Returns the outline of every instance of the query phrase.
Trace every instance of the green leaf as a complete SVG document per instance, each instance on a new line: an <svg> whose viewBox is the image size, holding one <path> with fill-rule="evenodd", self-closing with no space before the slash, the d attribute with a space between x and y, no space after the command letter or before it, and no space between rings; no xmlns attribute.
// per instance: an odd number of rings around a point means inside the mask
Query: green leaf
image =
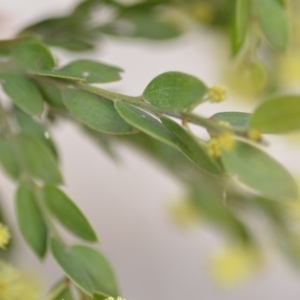
<svg viewBox="0 0 300 300"><path fill-rule="evenodd" d="M275 49L279 51L283 51L286 49L288 42L288 25L286 15L284 9L277 1L273 0L260 0L256 1L257 9L257 16L261 26L263 32L266 38Z"/></svg>
<svg viewBox="0 0 300 300"><path fill-rule="evenodd" d="M94 94L75 89L66 89L62 91L62 93L64 102L66 106L75 117L91 128L105 133L116 134L123 134L134 133L137 131L127 123L120 117L118 113L114 107L114 103L111 101Z"/></svg>
<svg viewBox="0 0 300 300"><path fill-rule="evenodd" d="M54 74L74 77L78 77L85 80L89 83L105 83L117 81L121 79L120 72L124 71L119 68L94 61L86 60L80 60L78 61L74 61L60 69L55 71Z"/></svg>
<svg viewBox="0 0 300 300"><path fill-rule="evenodd" d="M242 44L246 37L250 21L250 5L249 0L236 0L235 15L235 23L236 35L237 43Z"/></svg>
<svg viewBox="0 0 300 300"><path fill-rule="evenodd" d="M148 85L143 93L143 97L152 104L159 108L171 110L183 110L187 108L196 103L200 102L206 93L207 89L204 83L197 78L193 76L178 72L168 72L160 75L153 79Z"/></svg>
<svg viewBox="0 0 300 300"><path fill-rule="evenodd" d="M210 118L213 119L214 119L218 121L223 121L228 122L231 126L233 128L237 130L244 130L248 128L249 126L249 122L251 115L252 114L241 112L223 112L215 114Z"/></svg>
<svg viewBox="0 0 300 300"><path fill-rule="evenodd" d="M240 140L236 140L235 145L232 150L223 152L221 158L225 168L229 174L243 184L265 197L276 200L298 199L298 195L297 186L293 178L288 171L275 160L259 148L249 143Z"/></svg>
<svg viewBox="0 0 300 300"><path fill-rule="evenodd" d="M2 85L5 92L15 104L25 112L31 115L35 115L39 116L42 112L43 108L43 100L41 95L39 91L35 85L28 79L22 75L10 73L0 73L0 77L3 81Z"/></svg>
<svg viewBox="0 0 300 300"><path fill-rule="evenodd" d="M1 136L0 139L0 160L2 165L4 169L11 177L15 179L19 178L20 172L20 166L19 166L15 151L14 150L10 141L9 141L5 138Z"/></svg>
<svg viewBox="0 0 300 300"><path fill-rule="evenodd" d="M38 199L36 199L34 192L30 188L24 184L21 184L18 189L16 194L15 201L15 205L17 218L20 230L25 240L35 253L41 258L45 255L47 247L47 228L42 216L42 214L37 203Z"/></svg>
<svg viewBox="0 0 300 300"><path fill-rule="evenodd" d="M68 286L67 280L65 278L61 280L53 286L47 295L47 299L52 300L73 300L72 294L69 287Z"/></svg>
<svg viewBox="0 0 300 300"><path fill-rule="evenodd" d="M58 263L62 268L69 278L70 277L75 284L84 291L91 296L96 293L103 294L114 297L118 297L119 293L114 275L110 265L101 253L89 247L81 245L76 245L66 249L61 243L53 239L51 243L51 250L54 257Z"/></svg>
<svg viewBox="0 0 300 300"><path fill-rule="evenodd" d="M52 214L56 217L59 222L73 233L79 237L88 241L95 242L97 241L97 237L94 231L86 218L83 214L71 199L64 193L56 187L52 186L45 186L43 190L44 198L47 205Z"/></svg>
<svg viewBox="0 0 300 300"><path fill-rule="evenodd" d="M133 32L132 36L137 37L158 40L169 39L177 37L180 35L180 31L175 26L162 21L149 14L142 14L140 13L135 15L129 16L129 20L133 27Z"/></svg>
<svg viewBox="0 0 300 300"><path fill-rule="evenodd" d="M190 135L187 131L174 121L165 117L161 118L161 120L164 125L176 136L178 140L178 144L183 154L199 167L201 169L209 173L220 175L222 172L221 167L215 162L213 160L208 154L205 148L197 141L196 141L194 137Z"/></svg>
<svg viewBox="0 0 300 300"><path fill-rule="evenodd" d="M171 132L160 122L155 118L149 114L131 105L121 102L116 102L115 105L116 108L122 118L131 125L151 136L161 141L177 148L177 140Z"/></svg>
<svg viewBox="0 0 300 300"><path fill-rule="evenodd" d="M41 70L49 70L53 69L56 65L55 61L50 51L45 45L40 43L36 41L30 40L31 41L22 42L13 46L11 54L13 57L16 64L18 68L21 68L32 71Z"/></svg>
<svg viewBox="0 0 300 300"><path fill-rule="evenodd" d="M28 133L36 137L41 142L51 151L55 158L58 158L58 153L55 145L49 133L45 127L40 123L39 123L34 119L29 116L18 109L14 109L14 115L21 130L21 132Z"/></svg>
<svg viewBox="0 0 300 300"><path fill-rule="evenodd" d="M62 184L62 177L57 165L55 159L49 149L44 146L40 141L31 135L23 133L18 136L17 139L20 151L22 155L23 163L26 168L31 174L33 176L44 181L49 184Z"/></svg>
<svg viewBox="0 0 300 300"><path fill-rule="evenodd" d="M280 96L268 99L259 105L254 112L250 121L250 126L254 128L258 129L265 133L284 133L300 129L300 96L292 95L285 96Z"/></svg>
<svg viewBox="0 0 300 300"><path fill-rule="evenodd" d="M52 106L59 109L66 109L65 105L63 103L60 89L54 85L50 83L40 80L35 80L35 82L39 88L44 100L51 106Z"/></svg>
<svg viewBox="0 0 300 300"><path fill-rule="evenodd" d="M108 297L108 295L96 293L96 294L93 295L93 300L106 300Z"/></svg>

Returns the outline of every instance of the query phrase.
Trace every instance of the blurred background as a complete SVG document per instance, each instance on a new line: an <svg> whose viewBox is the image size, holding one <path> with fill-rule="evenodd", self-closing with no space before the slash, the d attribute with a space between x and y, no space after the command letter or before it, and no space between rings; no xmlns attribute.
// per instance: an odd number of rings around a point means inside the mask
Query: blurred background
<svg viewBox="0 0 300 300"><path fill-rule="evenodd" d="M250 300L258 298L268 300L297 299L300 294L300 276L269 247L268 251L269 255L260 273L243 284L231 289L223 289L214 284L209 275L207 260L213 250L222 244L223 240L215 231L204 224L191 229L180 228L173 223L169 210L171 200L180 197L181 185L157 164L125 145L117 149L121 159L117 163L112 160L76 128L69 123L60 122L51 131L60 151L66 190L84 212L98 233L101 248L111 261L117 275L124 298L128 300L175 300L190 299L233 300L237 299ZM130 95L140 95L152 78L163 72L174 70L188 73L197 76L209 85L222 84L223 80L220 72L229 56L228 44L222 36L215 32L204 28L198 29L176 39L165 42L155 42L140 40L105 38L97 50L77 54L55 49L55 54L59 62L63 64L78 57L96 59L125 69L122 81L104 86L107 88ZM26 25L47 17L66 14L77 2L73 0L53 0L49 1L27 0L0 0L0 38L9 38ZM13 227L15 242L13 257L16 264L40 276L46 288L61 277L62 273L49 256L43 263L39 261L25 244L18 232L17 228ZM12 226L16 225L13 204L14 184L0 173L0 187L3 206ZM201 113L208 116L217 111L233 109L247 111L253 107L253 103L243 104L229 92L229 101L218 106L208 105L201 106ZM296 159L296 151L291 155L283 155L287 149L285 145L277 146L276 151L271 148L272 154L295 171L300 167Z"/></svg>

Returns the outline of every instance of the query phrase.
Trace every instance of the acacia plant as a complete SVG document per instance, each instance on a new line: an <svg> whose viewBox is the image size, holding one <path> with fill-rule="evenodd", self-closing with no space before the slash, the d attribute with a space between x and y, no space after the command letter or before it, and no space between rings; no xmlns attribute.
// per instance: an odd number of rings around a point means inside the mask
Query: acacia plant
<svg viewBox="0 0 300 300"><path fill-rule="evenodd" d="M149 155L185 185L185 205L195 217L201 216L217 228L229 240L253 258L261 255L262 251L258 235L244 219L241 213L259 211L280 250L296 265L300 266L300 247L297 237L299 233L295 228L289 207L299 201L297 186L293 177L287 169L268 154L268 134L282 135L300 129L300 95L294 92L286 79L290 75L297 76L292 71L278 72L278 68L299 53L300 27L296 17L300 10L298 0L144 0L128 5L116 0L86 0L79 3L70 14L41 21L26 28L13 38L0 41L0 80L3 91L10 101L8 105L0 104L0 159L3 171L16 181L15 210L20 230L26 243L40 259L49 251L62 270L62 278L47 296L47 300L95 299L118 298L120 294L112 268L98 249L83 242L96 243L97 237L93 228L74 202L62 191L63 177L59 168L59 154L49 131L50 126L61 119L74 123L111 156L119 143L128 143ZM241 93L253 95L257 100L256 108L251 112L221 112L206 118L192 111L206 101L219 102L226 98L226 89L219 86L208 87L201 79L177 71L160 74L146 86L142 95L135 97L121 94L101 88L101 84L120 80L121 68L92 60L77 60L62 66L58 65L51 51L52 47L59 47L71 51L83 51L91 49L100 42L102 36L108 36L162 40L176 38L190 28L185 21L197 27L200 23L224 34L230 43L232 67L228 76ZM0 282L7 280L6 285L0 284L0 299L14 299L33 300L39 297L19 280L9 282L4 273L13 271L3 260L0 265ZM54 219L81 240L75 245L69 245L62 237L55 225ZM0 225L0 245L3 249L9 243L10 235L6 226ZM190 124L205 128L211 137L206 140L200 139L191 129ZM106 18L95 18L95 12L107 11ZM77 296L72 295L75 286Z"/></svg>

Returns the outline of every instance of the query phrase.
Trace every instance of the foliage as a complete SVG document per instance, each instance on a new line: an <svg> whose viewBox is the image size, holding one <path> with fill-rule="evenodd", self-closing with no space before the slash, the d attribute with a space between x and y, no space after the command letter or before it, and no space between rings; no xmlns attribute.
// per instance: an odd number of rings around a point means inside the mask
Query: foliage
<svg viewBox="0 0 300 300"><path fill-rule="evenodd" d="M241 211L258 210L267 221L274 236L280 242L282 250L300 265L300 251L289 215L283 211L287 202L298 199L298 188L290 172L267 153L264 134L283 134L299 130L300 95L288 93L275 94L280 87L280 81L275 72L267 72L267 67L272 71L276 57L293 46L297 39L292 29L293 18L286 15L294 1L264 0L255 1L245 0L208 1L178 0L145 0L129 6L113 0L87 0L82 2L67 16L43 20L26 28L13 39L0 41L0 78L3 91L12 103L7 109L0 105L0 161L4 170L18 185L15 198L16 214L20 230L25 240L38 257L43 258L47 252L51 253L68 280L63 279L50 292L47 299L74 299L70 288L73 284L80 292L82 299L102 299L119 296L118 286L111 266L102 253L91 246L86 246L83 242L97 243L95 231L77 206L60 188L64 181L59 168L59 153L46 127L61 118L77 124L108 153L114 158L114 143L128 143L149 155L186 185L186 200L196 213L218 228L226 237L237 245L236 249L246 264L233 260L244 275L244 266L260 255L261 250L257 235L240 215ZM217 30L221 30L230 38L233 58L238 64L235 75L243 79L243 73L247 72L247 83L254 94L260 93L262 99L253 112L224 112L215 114L209 118L193 113L194 109L207 101L218 102L225 98L225 90L221 87L209 87L201 80L191 75L178 72L169 72L158 75L146 86L142 95L135 97L119 94L93 85L121 80L121 68L90 60L78 60L64 66L58 66L49 46L61 47L73 51L82 51L90 49L106 35L163 40L178 37L186 28L179 22L175 22L167 13L171 12L180 12L195 23L203 23ZM68 245L62 238L54 223L54 219L82 241L77 245ZM206 129L210 136L210 140L201 139L189 129L190 123ZM113 13L108 20L91 20L92 12L110 9Z"/></svg>

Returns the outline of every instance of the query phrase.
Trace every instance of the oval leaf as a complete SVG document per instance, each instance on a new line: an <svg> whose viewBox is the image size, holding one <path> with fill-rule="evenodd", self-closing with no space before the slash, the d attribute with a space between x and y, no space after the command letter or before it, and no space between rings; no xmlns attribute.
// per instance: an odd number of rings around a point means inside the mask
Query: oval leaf
<svg viewBox="0 0 300 300"><path fill-rule="evenodd" d="M121 102L115 102L115 106L118 112L122 118L131 125L135 127L149 135L159 140L177 148L177 141L173 134L160 122L155 118L149 114L131 105Z"/></svg>
<svg viewBox="0 0 300 300"><path fill-rule="evenodd" d="M40 179L49 184L62 184L62 177L57 165L57 163L51 152L37 139L31 135L23 133L18 136L17 139L24 166L31 174L33 176Z"/></svg>
<svg viewBox="0 0 300 300"><path fill-rule="evenodd" d="M197 78L193 76L178 72L168 72L160 75L153 79L146 88L142 96L148 101L157 107L164 109L177 110L183 110L198 102L200 102L206 93L207 89L204 83Z"/></svg>
<svg viewBox="0 0 300 300"><path fill-rule="evenodd" d="M11 143L6 139L4 137L0 137L0 160L2 165L4 169L12 178L16 179L19 177L20 173L20 166L19 166L15 151L14 150Z"/></svg>
<svg viewBox="0 0 300 300"><path fill-rule="evenodd" d="M137 131L122 119L114 107L114 103L112 101L105 99L100 96L79 90L73 89L66 89L62 91L63 97L64 102L66 106L75 117L91 128L105 133L116 134L124 134L133 133Z"/></svg>
<svg viewBox="0 0 300 300"><path fill-rule="evenodd" d="M97 293L115 297L119 295L118 289L114 275L110 265L101 253L87 246L76 245L66 249L61 243L53 239L51 242L51 250L54 257L65 272L72 280L76 285L88 294L92 295Z"/></svg>
<svg viewBox="0 0 300 300"><path fill-rule="evenodd" d="M24 113L20 110L19 109L15 109L14 111L14 115L16 118L18 124L22 132L30 134L34 136L50 150L55 157L56 158L58 158L58 153L55 145L50 135L50 134L44 126L33 118Z"/></svg>
<svg viewBox="0 0 300 300"><path fill-rule="evenodd" d="M24 184L21 184L18 189L16 194L15 201L15 205L17 218L20 230L25 240L35 253L41 258L45 255L47 246L47 228L45 223L42 217L42 214L37 204L37 200L33 191L28 187Z"/></svg>
<svg viewBox="0 0 300 300"><path fill-rule="evenodd" d="M22 75L10 73L0 73L0 77L3 81L2 85L5 92L15 104L25 112L31 115L35 115L39 116L42 112L43 108L43 100L41 95L39 91L35 85L28 79Z"/></svg>
<svg viewBox="0 0 300 300"><path fill-rule="evenodd" d="M20 43L13 46L11 54L12 55L17 66L31 71L42 70L50 70L54 68L56 64L54 59L50 51L45 45L40 43L36 41L32 40Z"/></svg>
<svg viewBox="0 0 300 300"><path fill-rule="evenodd" d="M238 44L242 43L245 39L248 29L249 25L250 13L250 5L249 0L236 0L235 15L235 22L236 36L237 42Z"/></svg>
<svg viewBox="0 0 300 300"><path fill-rule="evenodd" d="M99 62L87 60L80 60L78 61L74 61L60 69L54 71L54 74L59 75L74 77L78 77L85 80L89 83L105 83L117 81L121 79L120 73L124 71L117 67L112 66L104 64Z"/></svg>
<svg viewBox="0 0 300 300"><path fill-rule="evenodd" d="M240 112L222 112L220 113L215 114L210 118L220 121L224 121L229 123L231 127L237 130L243 130L247 129L249 125L249 122L251 115L252 114Z"/></svg>
<svg viewBox="0 0 300 300"><path fill-rule="evenodd" d="M285 14L284 9L277 1L273 0L260 0L256 1L257 9L257 16L264 34L267 39L274 48L279 51L283 51L286 49L288 42L288 28L287 19Z"/></svg>
<svg viewBox="0 0 300 300"><path fill-rule="evenodd" d="M257 147L244 141L237 140L232 150L222 153L221 158L225 168L230 175L235 178L243 184L260 194L271 199L278 200L297 199L298 195L297 186L293 178L288 171L275 160L266 153Z"/></svg>
<svg viewBox="0 0 300 300"><path fill-rule="evenodd" d="M56 187L52 186L45 186L43 190L44 198L47 205L49 209L59 222L77 236L89 241L93 242L97 241L97 237L94 231L86 218L76 205L72 201L66 194Z"/></svg>
<svg viewBox="0 0 300 300"><path fill-rule="evenodd" d="M266 100L259 105L254 112L250 121L251 127L256 128L260 130L265 133L284 133L300 129L300 96L281 96Z"/></svg>
<svg viewBox="0 0 300 300"><path fill-rule="evenodd" d="M199 144L187 131L174 121L163 116L162 122L177 138L179 147L184 155L185 155L194 163L201 169L209 173L220 175L222 172L221 167L215 163L206 151L206 149Z"/></svg>

